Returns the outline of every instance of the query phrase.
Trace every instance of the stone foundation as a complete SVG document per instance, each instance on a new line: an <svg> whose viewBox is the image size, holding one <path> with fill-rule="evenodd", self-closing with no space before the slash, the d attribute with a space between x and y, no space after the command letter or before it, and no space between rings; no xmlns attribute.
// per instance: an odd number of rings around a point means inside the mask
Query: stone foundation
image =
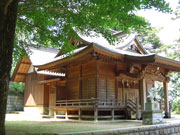
<svg viewBox="0 0 180 135"><path fill-rule="evenodd" d="M24 112L28 114L42 115L45 115L43 114L47 115L49 112L48 107L39 106L31 107L26 107L25 105L24 110Z"/></svg>
<svg viewBox="0 0 180 135"><path fill-rule="evenodd" d="M9 95L8 97L7 104L7 111L6 109L7 113L8 113L16 111L23 111L24 103L24 99L22 95L17 96L13 95Z"/></svg>

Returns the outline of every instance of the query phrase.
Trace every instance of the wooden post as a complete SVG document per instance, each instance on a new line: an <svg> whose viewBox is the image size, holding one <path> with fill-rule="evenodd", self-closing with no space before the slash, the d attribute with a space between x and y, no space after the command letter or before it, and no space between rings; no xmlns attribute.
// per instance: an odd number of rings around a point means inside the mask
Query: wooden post
<svg viewBox="0 0 180 135"><path fill-rule="evenodd" d="M168 85L167 87L168 83L166 82L167 81L163 82L164 92L164 108L165 114L165 118L170 118L169 107L168 93Z"/></svg>
<svg viewBox="0 0 180 135"><path fill-rule="evenodd" d="M78 110L79 120L81 120L81 109Z"/></svg>
<svg viewBox="0 0 180 135"><path fill-rule="evenodd" d="M141 109L144 110L145 110L146 94L146 82L144 78L141 80L140 81L140 93L141 105Z"/></svg>
<svg viewBox="0 0 180 135"><path fill-rule="evenodd" d="M114 119L114 110L113 108L111 112L112 118L113 121Z"/></svg>
<svg viewBox="0 0 180 135"><path fill-rule="evenodd" d="M94 113L94 121L98 121L98 109L95 108Z"/></svg>

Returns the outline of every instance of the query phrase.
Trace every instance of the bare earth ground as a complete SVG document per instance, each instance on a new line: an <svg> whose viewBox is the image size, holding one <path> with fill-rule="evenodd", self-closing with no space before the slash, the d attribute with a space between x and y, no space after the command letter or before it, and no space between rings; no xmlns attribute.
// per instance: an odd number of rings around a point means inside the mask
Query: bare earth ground
<svg viewBox="0 0 180 135"><path fill-rule="evenodd" d="M105 130L116 129L133 127L140 126L144 126L141 121L134 120L130 120L106 121L101 121L97 122L91 121L66 120L54 119L47 119L43 118L43 119L39 116L35 115L31 115L22 113L18 114L7 114L6 117L6 127L7 135L39 135L43 133L64 133L81 132L90 131ZM175 123L180 122L180 115L176 115L172 117L174 118L164 120L165 123Z"/></svg>

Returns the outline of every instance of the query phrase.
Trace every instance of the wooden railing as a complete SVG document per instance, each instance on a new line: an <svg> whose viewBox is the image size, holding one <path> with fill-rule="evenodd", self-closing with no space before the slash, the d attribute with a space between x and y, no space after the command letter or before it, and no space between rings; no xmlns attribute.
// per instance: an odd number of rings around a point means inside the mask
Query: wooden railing
<svg viewBox="0 0 180 135"><path fill-rule="evenodd" d="M109 99L104 100L100 99L102 100L97 100L97 106L99 107L103 107L114 108L121 107L125 107L125 101L121 100L113 99L115 100L107 100Z"/></svg>
<svg viewBox="0 0 180 135"><path fill-rule="evenodd" d="M59 107L84 107L86 108L91 107L106 108L108 108L106 107L110 108L125 107L125 102L121 100L115 100L117 99L111 100L107 100L109 99L105 100L92 98L93 99L85 99L69 100L60 100L56 101L56 105L57 109Z"/></svg>

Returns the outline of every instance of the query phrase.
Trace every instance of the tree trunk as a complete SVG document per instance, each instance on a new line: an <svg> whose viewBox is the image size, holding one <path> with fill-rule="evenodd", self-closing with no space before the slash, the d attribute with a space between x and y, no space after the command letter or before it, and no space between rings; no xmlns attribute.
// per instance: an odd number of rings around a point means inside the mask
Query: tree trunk
<svg viewBox="0 0 180 135"><path fill-rule="evenodd" d="M15 30L16 26L17 14L18 0L1 0L0 3L0 135L5 135L5 116L6 112L7 96L9 84L10 77L10 73L12 61L12 57L14 40Z"/></svg>

